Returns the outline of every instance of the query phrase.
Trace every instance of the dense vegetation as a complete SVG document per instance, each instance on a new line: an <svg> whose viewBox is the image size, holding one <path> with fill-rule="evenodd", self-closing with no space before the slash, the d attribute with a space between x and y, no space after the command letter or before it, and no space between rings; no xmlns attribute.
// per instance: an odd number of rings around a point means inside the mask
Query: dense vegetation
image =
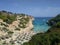
<svg viewBox="0 0 60 45"><path fill-rule="evenodd" d="M60 14L57 15L57 16L51 19L47 22L48 25L58 27L60 28Z"/></svg>
<svg viewBox="0 0 60 45"><path fill-rule="evenodd" d="M16 20L16 15L15 15L10 12L4 11L0 11L0 19L3 19L3 21L9 24Z"/></svg>
<svg viewBox="0 0 60 45"><path fill-rule="evenodd" d="M24 45L60 45L60 14L58 15L57 16L53 18L48 21L48 25L52 26L51 27L47 32L43 33L39 33L33 36L31 40L30 41L23 44Z"/></svg>
<svg viewBox="0 0 60 45"><path fill-rule="evenodd" d="M22 14L18 14L10 12L4 11L5 10L1 11L0 12L0 19L3 19L3 21L9 24L13 23L12 22L16 20L17 15L18 15L23 18L20 19L21 22L19 23L23 24L22 28L23 26L24 28L24 24L27 24L29 20L29 19L28 15ZM26 18L24 17L27 16Z"/></svg>

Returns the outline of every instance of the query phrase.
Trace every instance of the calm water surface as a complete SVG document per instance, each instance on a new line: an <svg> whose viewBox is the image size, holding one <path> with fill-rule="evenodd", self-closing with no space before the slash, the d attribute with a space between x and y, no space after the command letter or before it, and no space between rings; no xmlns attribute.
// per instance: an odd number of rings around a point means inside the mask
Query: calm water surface
<svg viewBox="0 0 60 45"><path fill-rule="evenodd" d="M51 27L46 24L46 22L50 19L52 18L50 17L35 17L35 20L33 21L34 29L35 32L41 32L46 31Z"/></svg>

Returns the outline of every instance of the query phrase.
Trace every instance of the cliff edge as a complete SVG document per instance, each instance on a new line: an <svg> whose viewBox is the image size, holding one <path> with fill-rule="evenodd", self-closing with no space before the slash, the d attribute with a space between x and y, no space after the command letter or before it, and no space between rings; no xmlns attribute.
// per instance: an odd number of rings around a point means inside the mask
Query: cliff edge
<svg viewBox="0 0 60 45"><path fill-rule="evenodd" d="M23 14L17 14L5 11L0 11L0 45L21 45L25 42L27 42L31 39L31 35L32 36L35 34L32 29L33 29L33 25L32 22L34 18L31 16L30 16Z"/></svg>

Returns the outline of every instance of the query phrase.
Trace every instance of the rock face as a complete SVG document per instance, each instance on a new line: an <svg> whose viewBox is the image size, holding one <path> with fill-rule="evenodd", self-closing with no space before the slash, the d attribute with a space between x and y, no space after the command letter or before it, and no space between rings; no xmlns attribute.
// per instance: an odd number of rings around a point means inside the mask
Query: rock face
<svg viewBox="0 0 60 45"><path fill-rule="evenodd" d="M7 23L2 20L4 19L0 19L0 45L21 45L25 42L28 42L35 33L34 33L32 29L33 29L33 23L32 25L33 18L29 16L24 15L26 16L18 15L17 14L16 18L17 19L10 24Z"/></svg>

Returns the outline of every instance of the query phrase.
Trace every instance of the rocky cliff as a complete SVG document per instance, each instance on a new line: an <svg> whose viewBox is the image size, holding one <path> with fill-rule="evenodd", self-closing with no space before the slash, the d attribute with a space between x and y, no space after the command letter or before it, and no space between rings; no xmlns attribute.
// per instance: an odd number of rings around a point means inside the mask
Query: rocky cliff
<svg viewBox="0 0 60 45"><path fill-rule="evenodd" d="M32 25L33 17L23 14L12 14L11 12L1 11L0 12L0 45L21 45L25 42L27 42L31 39L31 35L32 36L35 34L32 29L33 29L33 23Z"/></svg>

